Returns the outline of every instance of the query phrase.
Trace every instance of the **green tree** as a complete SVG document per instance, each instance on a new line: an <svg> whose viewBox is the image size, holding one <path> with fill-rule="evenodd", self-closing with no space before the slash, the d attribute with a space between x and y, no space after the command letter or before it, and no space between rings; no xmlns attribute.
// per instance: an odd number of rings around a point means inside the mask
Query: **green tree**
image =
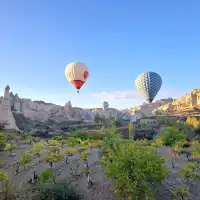
<svg viewBox="0 0 200 200"><path fill-rule="evenodd" d="M23 134L20 134L20 140L23 142L28 140L29 139L29 135L25 133L21 133Z"/></svg>
<svg viewBox="0 0 200 200"><path fill-rule="evenodd" d="M102 120L100 115L98 115L100 114L96 112L94 119L94 120L96 123L100 123Z"/></svg>
<svg viewBox="0 0 200 200"><path fill-rule="evenodd" d="M131 200L145 199L145 197L153 198L155 190L160 183L165 179L168 174L168 170L164 165L165 162L163 158L157 156L152 147L145 145L146 141L136 141L135 143L125 144L121 144L117 147L116 151L110 150L109 154L108 154L102 158L101 162L105 167L106 173L108 177L116 181L116 190L118 195ZM112 159L112 162L109 160Z"/></svg>
<svg viewBox="0 0 200 200"><path fill-rule="evenodd" d="M88 149L89 148L85 147L82 147L78 148L77 152L78 151L81 156L82 152L86 151Z"/></svg>
<svg viewBox="0 0 200 200"><path fill-rule="evenodd" d="M192 144L192 158L194 159L198 159L196 160L200 159L200 142L198 141L193 141Z"/></svg>
<svg viewBox="0 0 200 200"><path fill-rule="evenodd" d="M7 162L7 160L0 160L0 168L4 166Z"/></svg>
<svg viewBox="0 0 200 200"><path fill-rule="evenodd" d="M133 123L129 123L129 127L128 125L129 131L129 139L132 139L130 140L134 139L134 127Z"/></svg>
<svg viewBox="0 0 200 200"><path fill-rule="evenodd" d="M199 169L199 164L195 162L191 163L188 163L181 165L181 169L179 173L178 172L178 176L184 177L183 178L188 189L189 189L190 184L195 182L196 183L200 181L200 175L197 171L198 167Z"/></svg>
<svg viewBox="0 0 200 200"><path fill-rule="evenodd" d="M29 151L25 151L24 154L23 152L19 161L20 165L23 165L24 167L24 171L26 168L27 164L31 163L32 161L32 156L30 152Z"/></svg>
<svg viewBox="0 0 200 200"><path fill-rule="evenodd" d="M182 200L190 200L188 189L184 188L179 188L175 189L175 190L171 192L170 200L175 200L180 197L181 199Z"/></svg>
<svg viewBox="0 0 200 200"><path fill-rule="evenodd" d="M2 170L0 170L0 181L5 181L9 180L9 177L7 173Z"/></svg>
<svg viewBox="0 0 200 200"><path fill-rule="evenodd" d="M6 135L6 139L9 144L11 141L12 140L18 137L19 136L13 133L9 133L7 134Z"/></svg>
<svg viewBox="0 0 200 200"><path fill-rule="evenodd" d="M29 151L33 156L37 156L38 157L38 161L40 161L41 151L42 153L43 148L43 144L41 143L37 143L35 144L34 144L32 148L29 149Z"/></svg>
<svg viewBox="0 0 200 200"><path fill-rule="evenodd" d="M141 128L143 129L147 129L148 127L148 125L146 121L143 121L141 124Z"/></svg>
<svg viewBox="0 0 200 200"><path fill-rule="evenodd" d="M121 126L122 124L120 120L121 119L116 119L114 122L115 125L117 126Z"/></svg>
<svg viewBox="0 0 200 200"><path fill-rule="evenodd" d="M40 140L40 138L38 137L32 137L31 140L35 143L39 142Z"/></svg>
<svg viewBox="0 0 200 200"><path fill-rule="evenodd" d="M51 154L47 153L49 154L44 155L42 159L44 161L48 163L49 163L50 168L53 168L53 163L57 163L61 162L62 158L63 160L63 155L59 154Z"/></svg>
<svg viewBox="0 0 200 200"><path fill-rule="evenodd" d="M119 143L121 139L122 138L120 133L118 133L115 126L113 126L107 130L105 134L105 136L103 140L103 144L104 148L108 148L115 149L114 147L119 144Z"/></svg>
<svg viewBox="0 0 200 200"><path fill-rule="evenodd" d="M0 132L0 151L3 151L5 147L6 143L5 145L6 139L5 134Z"/></svg>
<svg viewBox="0 0 200 200"><path fill-rule="evenodd" d="M57 136L53 137L53 141L54 140L60 141L63 140L63 137L61 136Z"/></svg>
<svg viewBox="0 0 200 200"><path fill-rule="evenodd" d="M16 150L20 148L14 143L6 143L6 147L5 145L4 151L9 152L10 152L10 156L12 156L13 152L13 150Z"/></svg>
<svg viewBox="0 0 200 200"><path fill-rule="evenodd" d="M80 144L80 138L70 137L69 137L67 141L67 145L70 147L75 147L75 146Z"/></svg>
<svg viewBox="0 0 200 200"><path fill-rule="evenodd" d="M43 170L39 175L39 181L43 183L44 183L48 182L52 177L53 179L54 174L53 170L51 168L47 168Z"/></svg>
<svg viewBox="0 0 200 200"><path fill-rule="evenodd" d="M193 127L193 128L197 128L200 124L200 120L199 120L195 117L187 117L186 124L187 124Z"/></svg>
<svg viewBox="0 0 200 200"><path fill-rule="evenodd" d="M152 143L152 148L153 146L156 150L156 153L158 153L158 149L162 147L163 145L163 141L162 140L158 138L159 139L154 140Z"/></svg>
<svg viewBox="0 0 200 200"><path fill-rule="evenodd" d="M65 180L65 182L62 182L54 184L47 184L49 183L42 184L38 184L32 189L31 193L33 197L33 199L42 200L82 200L86 199L77 193L77 192L70 182Z"/></svg>
<svg viewBox="0 0 200 200"><path fill-rule="evenodd" d="M174 146L175 144L176 143L180 141L185 141L186 137L185 139L185 135L184 132L179 131L179 129L172 127L167 127L166 129L161 132L160 139L162 139L163 143L168 146Z"/></svg>
<svg viewBox="0 0 200 200"><path fill-rule="evenodd" d="M96 140L94 141L90 141L87 146L91 148L91 149L94 148L99 148L99 150L102 146L103 142L100 140Z"/></svg>
<svg viewBox="0 0 200 200"><path fill-rule="evenodd" d="M59 146L48 146L49 152L55 153L59 154L60 153L60 149Z"/></svg>
<svg viewBox="0 0 200 200"><path fill-rule="evenodd" d="M59 144L60 143L56 140L53 139L49 140L48 139L48 144L52 146L58 146Z"/></svg>
<svg viewBox="0 0 200 200"><path fill-rule="evenodd" d="M68 164L68 161L69 157L76 155L78 152L78 150L76 149L72 149L74 148L70 149L69 148L65 150L60 154L64 157L65 157L65 163Z"/></svg>
<svg viewBox="0 0 200 200"><path fill-rule="evenodd" d="M18 200L19 198L18 199L17 186L14 184L13 184L11 180L7 180L7 179L3 181L0 181L0 199L3 200Z"/></svg>
<svg viewBox="0 0 200 200"><path fill-rule="evenodd" d="M91 154L93 153L86 151L88 152L83 152L80 157L80 160L87 161L89 156L93 155Z"/></svg>
<svg viewBox="0 0 200 200"><path fill-rule="evenodd" d="M82 140L87 140L89 136L88 137L87 129L76 129L76 130L70 133L69 135L70 139L71 137L76 138L80 138Z"/></svg>

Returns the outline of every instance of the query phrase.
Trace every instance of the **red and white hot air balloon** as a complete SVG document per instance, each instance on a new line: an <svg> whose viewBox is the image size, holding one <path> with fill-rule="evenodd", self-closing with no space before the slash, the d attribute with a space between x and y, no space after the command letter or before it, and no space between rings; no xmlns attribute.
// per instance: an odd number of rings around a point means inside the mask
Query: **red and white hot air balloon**
<svg viewBox="0 0 200 200"><path fill-rule="evenodd" d="M65 72L64 72L67 79L77 90L77 93L79 93L79 91L84 84L87 80L89 76L88 68L84 63L78 62L74 62L69 64L68 64L66 68L65 67Z"/></svg>

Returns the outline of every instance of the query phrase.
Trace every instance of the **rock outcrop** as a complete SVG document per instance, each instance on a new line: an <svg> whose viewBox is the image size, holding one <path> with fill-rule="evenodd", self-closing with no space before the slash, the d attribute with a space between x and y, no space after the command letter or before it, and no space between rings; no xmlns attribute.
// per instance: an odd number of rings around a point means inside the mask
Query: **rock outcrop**
<svg viewBox="0 0 200 200"><path fill-rule="evenodd" d="M4 97L0 97L0 123L6 124L6 129L20 130L31 133L33 135L41 135L41 131L44 135L46 134L55 135L61 132L66 132L68 129L68 125L78 125L83 122L89 124L87 123L93 124L94 122L95 115L98 114L101 116L118 118L122 116L120 111L116 109L109 109L107 112L100 108L90 109L84 109L72 106L71 102L69 100L64 106L56 105L51 103L47 103L43 101L33 101L30 99L20 98L17 94L9 93L9 87L6 87Z"/></svg>
<svg viewBox="0 0 200 200"><path fill-rule="evenodd" d="M122 119L126 121L135 121L143 117L147 117L152 115L152 111L159 110L158 108L165 107L171 105L176 101L170 98L166 99L162 99L153 103L149 104L145 104L136 107L123 110L119 110L112 108L107 109L109 110L103 110L102 108L86 109L75 107L74 108L69 100L64 106L56 105L51 103L47 103L43 101L33 101L30 99L20 98L17 93L14 95L11 91L9 94L9 86L5 91L4 97L0 97L0 123L7 123L7 129L13 129L17 130L19 129L32 134L40 134L41 132L50 134L54 135L61 131L66 132L68 129L68 125L84 123L94 124L95 115L97 114L102 117L104 116L107 118L111 117L117 119ZM192 105L196 105L192 98L198 94L197 90L191 98ZM196 101L198 106L199 102L200 101Z"/></svg>
<svg viewBox="0 0 200 200"><path fill-rule="evenodd" d="M200 89L194 89L191 93L187 94L184 96L172 102L157 108L153 112L155 115L160 114L175 114L186 115L193 112L199 112L200 114Z"/></svg>
<svg viewBox="0 0 200 200"><path fill-rule="evenodd" d="M18 126L17 128L16 123L11 110L10 97L10 92L9 94L10 87L7 85L4 92L4 96L0 105L0 124L4 124L4 130L8 132L14 132L19 131Z"/></svg>
<svg viewBox="0 0 200 200"><path fill-rule="evenodd" d="M57 123L67 121L79 121L83 120L86 122L94 122L94 118L97 112L100 116L110 117L111 116L115 118L120 117L122 113L119 110L110 108L106 111L105 111L101 108L88 109L84 109L76 107L73 107L70 101L67 102L64 106L56 105L51 103L47 103L43 101L31 101L33 100L22 98L21 100L18 96L18 94L13 95L11 91L10 96L11 108L14 113L20 113L24 115L24 117L28 118L34 121L38 121L43 122L47 121L49 119Z"/></svg>
<svg viewBox="0 0 200 200"><path fill-rule="evenodd" d="M161 106L163 106L173 102L173 100L172 98L168 98L166 99L162 99L154 102L150 104L148 104L144 103L144 104L133 108L129 108L122 111L123 112L125 113L124 118L131 119L132 122L133 120L133 122L137 120L142 118L143 117L147 117L151 116L153 111Z"/></svg>

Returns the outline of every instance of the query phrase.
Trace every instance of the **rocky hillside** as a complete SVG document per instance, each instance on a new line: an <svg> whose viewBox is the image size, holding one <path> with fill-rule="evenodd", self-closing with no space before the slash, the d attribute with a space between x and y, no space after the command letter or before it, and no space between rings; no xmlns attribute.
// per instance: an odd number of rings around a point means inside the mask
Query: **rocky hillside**
<svg viewBox="0 0 200 200"><path fill-rule="evenodd" d="M168 99L162 99L154 102L150 104L146 104L146 103L142 105L135 107L126 109L121 111L122 112L124 113L124 118L131 118L133 122L134 121L143 117L147 117L152 115L152 111L153 111L158 108L165 105L169 105L168 104L173 102L175 100L171 98L166 98Z"/></svg>
<svg viewBox="0 0 200 200"><path fill-rule="evenodd" d="M18 94L14 95L11 91L10 96L10 100L11 108L12 112L19 113L23 114L23 115L31 120L36 121L41 121L43 122L49 120L56 122L84 120L84 121L93 122L95 114L97 113L102 116L102 115L116 117L120 116L120 112L116 109L109 109L108 111L104 111L104 110L100 108L90 109L84 109L76 107L72 107L72 105L70 101L65 104L64 106L56 105L51 103L47 103L43 101L33 101L30 99L19 98ZM3 97L0 98L1 100Z"/></svg>
<svg viewBox="0 0 200 200"><path fill-rule="evenodd" d="M186 115L191 114L195 112L198 113L200 113L200 89L194 89L193 91L188 94L187 94L182 97L167 104L165 104L153 110L153 114L157 115L160 114L169 114Z"/></svg>
<svg viewBox="0 0 200 200"><path fill-rule="evenodd" d="M63 106L57 105L51 103L47 103L43 101L33 101L30 99L20 98L17 93L14 95L11 91L10 94L10 107L13 114L14 119L18 128L23 131L29 132L34 134L42 132L44 134L48 133L55 134L62 132L66 132L68 125L76 124L80 124L80 122L89 123L93 124L96 113L101 116L105 116L106 118L113 117L116 119L124 119L133 121L142 117L152 115L152 111L161 106L171 103L174 99L163 99L150 104L144 104L140 106L133 108L123 110L119 110L112 108L110 108L106 111L101 108L87 109L73 107L70 101ZM0 105L3 105L3 101L4 97L0 97Z"/></svg>
<svg viewBox="0 0 200 200"><path fill-rule="evenodd" d="M10 96L11 108L14 113L20 113L24 115L24 117L31 119L30 120L43 122L49 120L53 121L57 123L68 121L79 121L83 120L86 122L93 122L97 112L101 116L109 117L130 119L136 115L143 117L144 116L148 116L152 115L152 111L162 105L166 105L174 100L170 98L168 99L162 99L150 104L145 104L132 108L121 110L122 111L112 108L111 108L106 111L101 108L87 109L80 108L72 106L71 102L69 100L64 106L56 105L51 103L47 103L43 101L33 101L29 99L19 98L18 94L13 95L11 91Z"/></svg>

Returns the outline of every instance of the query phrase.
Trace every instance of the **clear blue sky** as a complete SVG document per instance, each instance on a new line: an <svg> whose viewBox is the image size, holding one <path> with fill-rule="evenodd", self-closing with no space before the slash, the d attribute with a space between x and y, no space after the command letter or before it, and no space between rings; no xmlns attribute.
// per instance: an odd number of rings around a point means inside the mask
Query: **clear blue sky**
<svg viewBox="0 0 200 200"><path fill-rule="evenodd" d="M6 84L10 85L12 91L22 97L42 100L62 104L70 100L74 106L89 107L99 107L104 99L109 101L112 107L121 108L138 105L143 102L143 98L135 94L134 80L139 73L146 71L154 71L160 74L163 80L163 89L157 97L178 96L193 89L199 87L200 81L200 0L170 0L166 1L156 0L121 0L117 1L111 0L47 0L1 0L0 5L0 87L1 93ZM90 76L88 81L82 89L80 95L76 94L75 90L67 81L64 75L65 65L73 61L83 61L89 68Z"/></svg>

